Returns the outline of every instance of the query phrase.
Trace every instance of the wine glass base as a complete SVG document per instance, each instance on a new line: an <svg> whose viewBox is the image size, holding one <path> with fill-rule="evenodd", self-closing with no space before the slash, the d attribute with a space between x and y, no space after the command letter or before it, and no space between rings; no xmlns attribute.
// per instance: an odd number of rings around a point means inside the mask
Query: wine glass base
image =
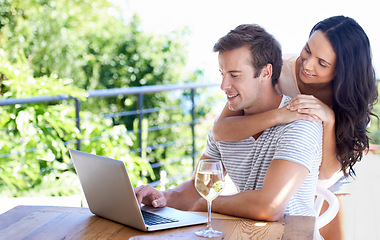
<svg viewBox="0 0 380 240"><path fill-rule="evenodd" d="M200 230L196 232L195 231L195 235L202 237L212 238L213 237L218 237L223 235L223 232L212 229L203 229L205 230Z"/></svg>

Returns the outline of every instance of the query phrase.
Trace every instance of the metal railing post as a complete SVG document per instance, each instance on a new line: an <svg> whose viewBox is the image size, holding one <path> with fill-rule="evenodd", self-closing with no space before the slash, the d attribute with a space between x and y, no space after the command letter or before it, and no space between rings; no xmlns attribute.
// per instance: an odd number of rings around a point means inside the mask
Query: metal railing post
<svg viewBox="0 0 380 240"><path fill-rule="evenodd" d="M75 106L76 122L76 126L78 129L80 133L81 131L80 122L80 118L81 104L80 100L75 98ZM81 148L81 139L77 138L76 145L77 150L80 150Z"/></svg>
<svg viewBox="0 0 380 240"><path fill-rule="evenodd" d="M142 157L143 156L142 151L143 151L142 146L142 129L143 111L143 95L144 94L140 93L138 95L138 120L138 127L139 143L140 157Z"/></svg>
<svg viewBox="0 0 380 240"><path fill-rule="evenodd" d="M192 152L193 166L193 170L195 170L195 157L196 153L195 138L195 100L194 98L195 94L195 90L193 87L191 90L191 98L192 106L191 111L192 119L191 123L192 135Z"/></svg>

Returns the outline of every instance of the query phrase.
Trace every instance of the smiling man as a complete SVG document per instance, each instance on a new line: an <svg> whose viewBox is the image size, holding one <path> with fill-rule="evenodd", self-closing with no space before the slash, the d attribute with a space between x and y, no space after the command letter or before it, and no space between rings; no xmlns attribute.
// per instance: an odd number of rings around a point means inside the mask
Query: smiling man
<svg viewBox="0 0 380 240"><path fill-rule="evenodd" d="M206 149L201 159L210 158L222 161L226 173L230 176L238 191L235 195L217 197L213 202L212 210L219 213L261 220L276 221L285 214L315 216L313 205L316 185L321 161L322 135L322 123L303 120L299 120L288 124L281 124L267 129L262 132L241 141L229 142L215 141L211 130L208 136ZM220 39L214 46L214 51L219 53L219 70L222 76L221 89L225 92L228 103L228 108L234 111L243 111L245 115L257 114L274 109L281 108L282 114L295 114L284 107L291 98L277 94L275 89L281 70L282 62L280 44L260 26L247 24L239 26ZM207 211L206 201L198 194L194 186L194 176L191 180L187 181L175 188L161 192L149 186L139 186L135 190L139 202L157 207L168 206L186 210Z"/></svg>

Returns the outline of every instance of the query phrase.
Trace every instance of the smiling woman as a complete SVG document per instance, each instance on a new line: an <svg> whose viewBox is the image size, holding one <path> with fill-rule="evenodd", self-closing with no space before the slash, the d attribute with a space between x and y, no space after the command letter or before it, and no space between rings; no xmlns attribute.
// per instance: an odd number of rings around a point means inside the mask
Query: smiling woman
<svg viewBox="0 0 380 240"><path fill-rule="evenodd" d="M334 67L336 63L336 55L329 41L322 31L315 31L309 39L302 51L298 60L302 62L302 66L299 64L296 65L300 66L300 71L304 74L300 75L300 82L315 83L319 84L329 82L335 76Z"/></svg>
<svg viewBox="0 0 380 240"><path fill-rule="evenodd" d="M324 101L328 106L332 107L333 102L332 87L331 89L332 83L331 79L333 79L335 75L336 55L328 39L322 31L316 31L311 36L305 46L302 50L300 56L296 61L296 72L299 73L296 79L297 81L298 91L304 94L313 95L319 99L325 99Z"/></svg>

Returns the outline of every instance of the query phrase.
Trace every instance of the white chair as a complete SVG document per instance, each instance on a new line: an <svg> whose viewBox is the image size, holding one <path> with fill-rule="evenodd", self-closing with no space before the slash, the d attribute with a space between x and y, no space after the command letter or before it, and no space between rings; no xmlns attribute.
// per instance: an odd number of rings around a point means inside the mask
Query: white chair
<svg viewBox="0 0 380 240"><path fill-rule="evenodd" d="M316 193L316 197L315 199L314 206L316 213L316 219L314 235L314 240L318 240L323 239L319 233L319 229L323 227L333 220L337 214L339 209L339 203L337 198L332 192L325 188L320 186L317 186ZM329 205L328 209L321 215L320 214L322 206L324 201L326 201Z"/></svg>

